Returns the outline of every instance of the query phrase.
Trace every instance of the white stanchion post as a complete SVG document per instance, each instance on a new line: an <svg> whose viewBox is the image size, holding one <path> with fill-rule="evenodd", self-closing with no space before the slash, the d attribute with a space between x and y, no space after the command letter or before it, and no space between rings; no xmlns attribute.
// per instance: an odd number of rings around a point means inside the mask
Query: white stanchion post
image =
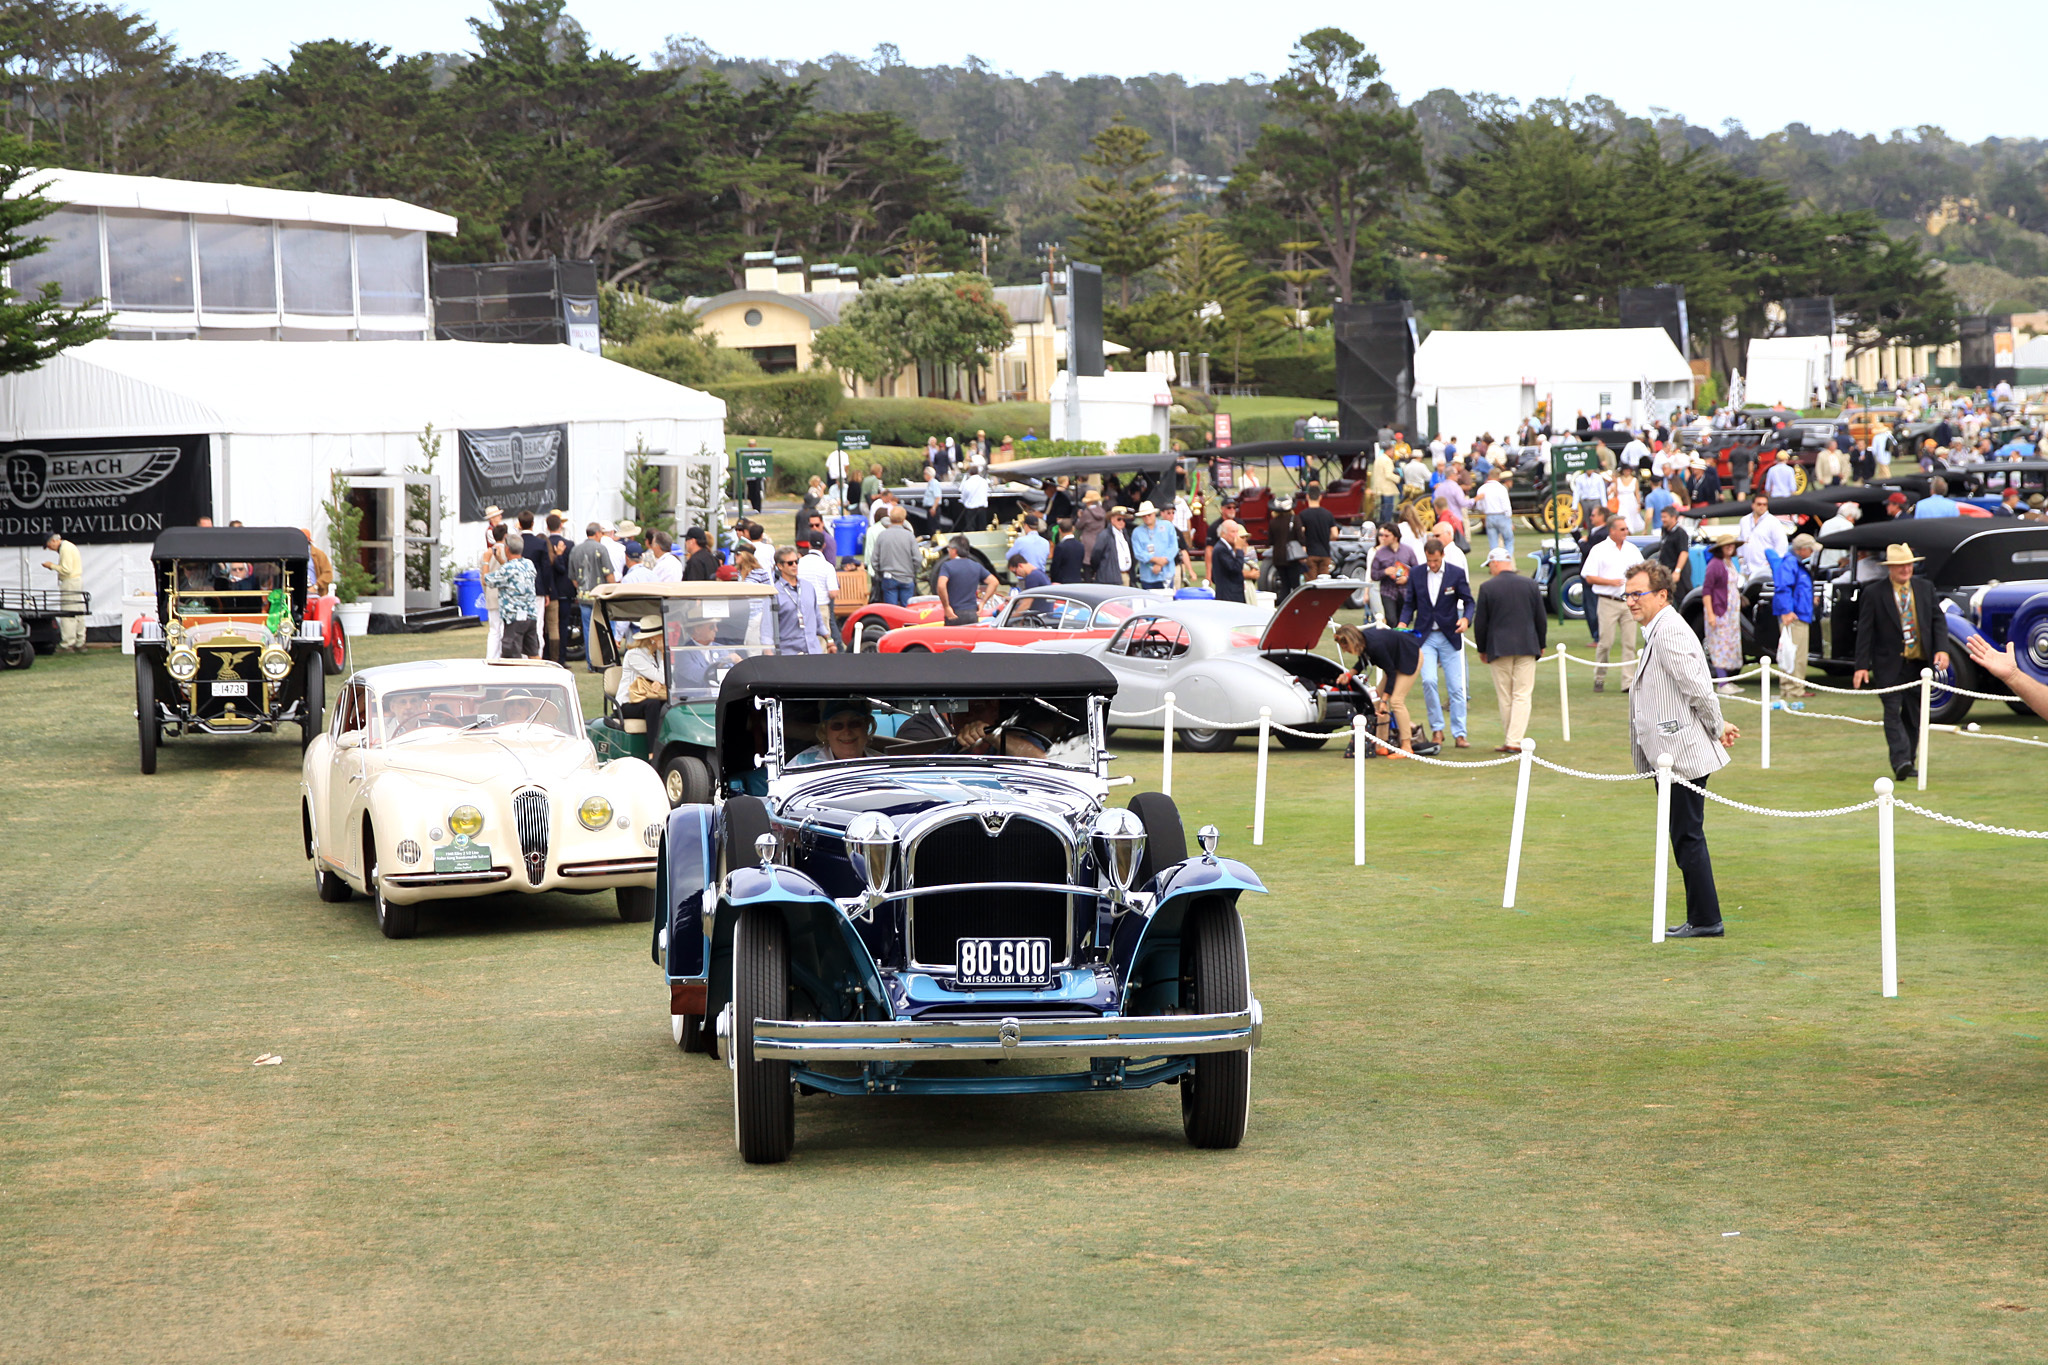
<svg viewBox="0 0 2048 1365"><path fill-rule="evenodd" d="M1370 739L1366 718L1360 715L1353 715L1354 778L1354 866L1363 866L1365 861L1365 766Z"/></svg>
<svg viewBox="0 0 2048 1365"><path fill-rule="evenodd" d="M1516 799L1511 831L1503 905L1504 909L1514 909L1522 847L1535 741L1525 737L1520 744Z"/></svg>
<svg viewBox="0 0 2048 1365"><path fill-rule="evenodd" d="M1653 910L1652 943L1662 943L1665 938L1666 913L1669 875L1669 819L1673 773L1671 756L1667 753L1658 756L1656 777L1657 785Z"/></svg>
<svg viewBox="0 0 2048 1365"><path fill-rule="evenodd" d="M1562 641L1556 646L1560 691L1560 713L1563 742L1569 742L1571 738L1569 711L1567 646Z"/></svg>
<svg viewBox="0 0 2048 1365"><path fill-rule="evenodd" d="M1162 764L1161 793L1168 796L1172 795L1172 775L1175 707L1175 695L1171 690L1164 694L1164 726L1162 742Z"/></svg>
<svg viewBox="0 0 2048 1365"><path fill-rule="evenodd" d="M1253 835L1252 842L1254 846L1262 846L1265 810L1267 793L1268 755L1271 727L1271 706L1262 706L1260 713L1255 791Z"/></svg>
<svg viewBox="0 0 2048 1365"><path fill-rule="evenodd" d="M1896 908L1894 854L1894 784L1890 778L1878 778L1874 783L1878 804L1878 832L1881 956L1881 987L1884 998L1895 998L1898 993L1896 939Z"/></svg>
<svg viewBox="0 0 2048 1365"><path fill-rule="evenodd" d="M1925 791L1927 787L1927 772L1929 752L1932 670L1924 667L1920 672L1921 679L1919 729L1916 756L1917 790Z"/></svg>
<svg viewBox="0 0 2048 1365"><path fill-rule="evenodd" d="M1773 702L1771 695L1771 659L1765 655L1760 661L1760 698L1762 705L1762 715L1760 727L1760 757L1761 767L1766 770L1770 769L1771 751L1771 714Z"/></svg>

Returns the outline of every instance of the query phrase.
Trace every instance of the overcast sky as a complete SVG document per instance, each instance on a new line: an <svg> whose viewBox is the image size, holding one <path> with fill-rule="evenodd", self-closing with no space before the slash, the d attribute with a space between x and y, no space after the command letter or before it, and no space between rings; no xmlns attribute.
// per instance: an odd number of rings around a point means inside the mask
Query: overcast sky
<svg viewBox="0 0 2048 1365"><path fill-rule="evenodd" d="M968 5L911 0L875 7L881 15L850 20L845 0L783 0L767 5L685 5L653 0L571 0L570 11L604 48L645 58L674 34L694 35L725 55L804 59L837 51L865 57L880 43L894 43L914 65L957 64L970 54L1019 76L1178 72L1196 81L1282 72L1296 36L1323 23L1346 27L1376 52L1404 100L1441 87L1533 98L1603 94L1635 114L1661 107L1710 128L1732 118L1759 134L1798 120L1822 131L1878 132L1934 123L1963 140L2048 133L2048 120L2022 73L1960 73L1946 62L1969 45L2019 38L2020 16L2039 0L1935 22L1924 5L1901 0L1725 0L1711 5L1649 5L1618 0L1563 0L1545 7L1507 0L1365 6L1314 0L1298 7L1191 0L1169 5ZM132 0L189 51L222 50L246 69L287 61L292 44L324 36L381 42L400 52L469 50L468 18L487 9L486 0L352 0L347 6L282 6L274 0Z"/></svg>

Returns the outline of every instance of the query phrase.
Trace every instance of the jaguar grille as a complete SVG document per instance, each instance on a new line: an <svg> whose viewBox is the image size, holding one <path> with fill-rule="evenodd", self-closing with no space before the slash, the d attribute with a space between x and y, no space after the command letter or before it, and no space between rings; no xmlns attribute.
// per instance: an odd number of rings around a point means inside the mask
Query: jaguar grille
<svg viewBox="0 0 2048 1365"><path fill-rule="evenodd" d="M531 884L538 886L544 879L549 842L549 802L546 793L536 790L527 790L516 793L513 804L517 831L528 877Z"/></svg>
<svg viewBox="0 0 2048 1365"><path fill-rule="evenodd" d="M911 961L928 966L953 966L959 937L1049 937L1055 962L1070 960L1072 914L1068 896L1058 892L1003 890L990 892L966 891L915 897L910 902ZM924 834L916 845L910 870L913 886L968 884L995 881L1024 881L1063 884L1069 880L1069 854L1061 839L1049 828L1029 820L1011 819L992 837L978 818L967 817L940 825Z"/></svg>

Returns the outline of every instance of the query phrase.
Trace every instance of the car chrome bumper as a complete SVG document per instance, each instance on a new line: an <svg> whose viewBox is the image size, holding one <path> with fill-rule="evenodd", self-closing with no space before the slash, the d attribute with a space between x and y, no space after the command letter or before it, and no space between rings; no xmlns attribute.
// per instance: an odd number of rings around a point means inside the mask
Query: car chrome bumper
<svg viewBox="0 0 2048 1365"><path fill-rule="evenodd" d="M989 1020L810 1022L756 1020L753 1055L758 1059L815 1062L842 1061L995 1060L1028 1057L1144 1058L1256 1049L1262 1032L1262 1009L1255 999L1246 1011L1224 1014L1068 1019L1005 1018Z"/></svg>

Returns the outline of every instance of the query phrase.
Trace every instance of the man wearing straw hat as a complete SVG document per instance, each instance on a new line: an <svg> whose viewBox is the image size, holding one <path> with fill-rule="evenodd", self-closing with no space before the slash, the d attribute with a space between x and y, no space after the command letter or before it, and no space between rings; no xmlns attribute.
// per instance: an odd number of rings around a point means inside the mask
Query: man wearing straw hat
<svg viewBox="0 0 2048 1365"><path fill-rule="evenodd" d="M1709 775L1729 763L1727 747L1739 738L1739 730L1722 716L1701 644L1677 611L1669 610L1672 582L1670 571L1653 559L1629 569L1623 594L1629 613L1642 629L1642 650L1629 704L1632 756L1636 772L1655 772L1658 756L1671 755L1673 776L1692 784L1692 788L1672 783L1668 827L1671 849L1684 878L1687 920L1666 930L1669 939L1725 936L1703 825L1705 798L1702 791Z"/></svg>
<svg viewBox="0 0 2048 1365"><path fill-rule="evenodd" d="M1883 562L1889 581L1862 589L1856 643L1856 666L1851 685L1859 689L1869 682L1882 689L1904 682L1916 682L1923 666L1942 672L1950 668L1948 628L1931 585L1914 577L1914 565L1921 561L1906 544L1888 545ZM1896 780L1914 778L1920 718L1920 691L1916 686L1882 694L1884 725L1890 760Z"/></svg>

